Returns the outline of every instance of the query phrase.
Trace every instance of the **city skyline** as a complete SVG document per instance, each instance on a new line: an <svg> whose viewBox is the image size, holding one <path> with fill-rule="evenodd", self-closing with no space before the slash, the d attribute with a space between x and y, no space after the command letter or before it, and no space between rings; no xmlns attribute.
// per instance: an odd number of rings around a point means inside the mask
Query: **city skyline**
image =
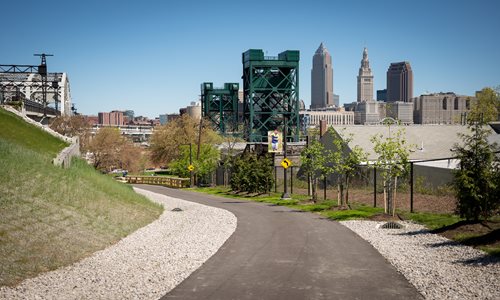
<svg viewBox="0 0 500 300"><path fill-rule="evenodd" d="M49 72L68 72L73 101L81 114L96 114L100 111L133 109L138 115L154 117L164 113L172 113L198 99L201 82L214 82L214 86L222 86L224 82L241 82L242 71L241 54L249 49L264 49L265 55L274 56L286 49L300 51L300 95L307 107L311 104L310 93L312 58L319 43L327 45L333 61L335 94L339 94L341 104L354 102L357 98L357 75L359 67L359 53L365 47L370 49L370 65L375 80L374 91L386 88L386 71L391 62L410 61L414 74L414 96L430 92L452 92L469 96L486 86L500 85L498 70L500 56L495 54L500 42L495 37L500 21L496 14L500 6L498 1L484 1L466 3L450 1L407 3L388 1L383 5L369 1L352 3L338 3L327 1L313 6L307 3L278 1L271 3L256 0L251 7L243 3L224 1L207 5L203 2L189 1L173 4L156 1L142 3L115 1L91 1L72 3L57 1L46 3L31 1L3 3L2 21L10 26L3 35L3 42L0 51L0 64L39 64L39 59L32 54L43 52L55 55L47 60ZM256 14L254 8L258 8L265 14ZM408 19L408 12L417 17Z"/></svg>

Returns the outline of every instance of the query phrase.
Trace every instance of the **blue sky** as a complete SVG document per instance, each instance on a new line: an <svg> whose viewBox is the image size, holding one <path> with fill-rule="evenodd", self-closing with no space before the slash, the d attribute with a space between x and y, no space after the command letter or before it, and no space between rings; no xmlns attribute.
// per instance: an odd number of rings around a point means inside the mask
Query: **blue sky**
<svg viewBox="0 0 500 300"><path fill-rule="evenodd" d="M32 54L44 52L56 55L48 59L49 72L67 72L70 79L73 101L80 113L88 114L119 109L133 109L137 115L154 117L164 113L172 113L198 99L201 82L214 82L214 86L222 86L224 82L241 82L242 70L241 53L251 48L264 50L267 55L273 56L285 50L300 50L300 98L310 105L310 74L313 54L322 41L332 56L334 72L334 92L340 95L341 103L348 103L356 100L356 78L364 46L368 48L370 62L375 78L375 90L385 88L387 68L391 62L410 61L414 74L414 96L429 92L451 91L469 96L483 87L500 85L500 1L493 0L461 1L442 0L400 1L182 1L12 1L2 0L0 18L2 26L0 49L0 64L39 64L39 59Z"/></svg>

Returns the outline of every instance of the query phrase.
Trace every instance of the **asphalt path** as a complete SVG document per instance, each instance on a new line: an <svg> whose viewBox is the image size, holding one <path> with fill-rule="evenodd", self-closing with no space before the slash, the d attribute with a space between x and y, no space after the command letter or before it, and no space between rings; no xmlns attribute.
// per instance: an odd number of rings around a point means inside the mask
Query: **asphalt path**
<svg viewBox="0 0 500 300"><path fill-rule="evenodd" d="M323 218L316 214L300 212L284 207L261 203L217 197L199 193L156 186L141 185L140 188L182 199L228 210L237 217L237 229L214 256L179 285L161 299L418 299L422 298L415 288L367 242L345 227L336 222Z"/></svg>

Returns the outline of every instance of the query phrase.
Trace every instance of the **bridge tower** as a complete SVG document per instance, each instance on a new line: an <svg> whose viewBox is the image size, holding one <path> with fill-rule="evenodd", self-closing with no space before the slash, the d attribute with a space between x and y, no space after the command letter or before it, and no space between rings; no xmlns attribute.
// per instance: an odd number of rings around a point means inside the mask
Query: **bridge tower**
<svg viewBox="0 0 500 300"><path fill-rule="evenodd" d="M214 88L212 82L205 82L201 84L202 116L209 120L215 130L223 134L233 134L237 133L238 126L238 99L239 83L224 83L224 88Z"/></svg>
<svg viewBox="0 0 500 300"><path fill-rule="evenodd" d="M276 57L264 56L262 49L250 49L242 54L243 71L244 105L245 139L250 142L267 142L267 132L277 129L283 131L283 136L288 141L297 142L299 137L299 66L300 52L295 50L288 50L281 53Z"/></svg>

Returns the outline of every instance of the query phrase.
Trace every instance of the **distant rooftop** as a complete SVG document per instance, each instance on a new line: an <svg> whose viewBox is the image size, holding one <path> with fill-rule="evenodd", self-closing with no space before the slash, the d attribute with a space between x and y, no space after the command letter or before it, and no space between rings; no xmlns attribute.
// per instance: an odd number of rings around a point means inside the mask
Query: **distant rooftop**
<svg viewBox="0 0 500 300"><path fill-rule="evenodd" d="M412 150L410 154L410 160L421 160L447 158L453 156L452 150L458 142L459 145L461 141L459 134L466 134L470 133L469 129L465 126L459 125L412 125L408 126L391 126L391 133L394 134L397 130L401 128L405 130L405 138L408 144L412 145ZM370 139L376 134L381 134L386 138L389 134L388 126L383 125L335 125L333 128L339 132L344 132L353 136L353 140L349 144L352 149L356 145L361 147L368 155L368 160L374 160L378 157L373 150L373 145ZM500 141L500 135L493 131L489 138L490 142Z"/></svg>

